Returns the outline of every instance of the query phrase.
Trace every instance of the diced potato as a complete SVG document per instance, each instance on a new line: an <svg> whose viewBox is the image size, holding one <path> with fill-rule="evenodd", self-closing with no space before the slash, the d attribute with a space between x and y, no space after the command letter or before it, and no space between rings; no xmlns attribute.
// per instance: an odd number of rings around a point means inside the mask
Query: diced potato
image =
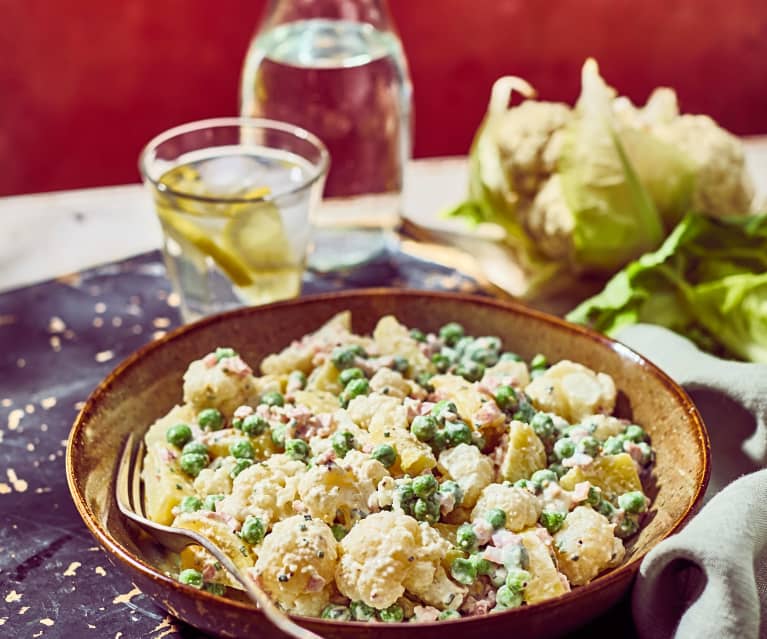
<svg viewBox="0 0 767 639"><path fill-rule="evenodd" d="M313 414L324 413L334 413L339 407L339 403L337 397L328 391L320 390L298 390L293 393L294 400L297 405L302 405L309 409Z"/></svg>
<svg viewBox="0 0 767 639"><path fill-rule="evenodd" d="M524 388L530 382L530 378L527 364L523 361L517 361L505 359L499 361L493 366L486 369L484 377L496 377L504 380L512 386L516 388Z"/></svg>
<svg viewBox="0 0 767 639"><path fill-rule="evenodd" d="M147 451L144 461L142 476L146 488L145 493L145 501L146 513L149 519L161 524L168 525L174 520L172 511L180 502L184 496L194 494L191 478L179 468L178 458L172 456L177 453L171 446L161 443L154 443Z"/></svg>
<svg viewBox="0 0 767 639"><path fill-rule="evenodd" d="M313 370L308 379L306 389L308 391L322 391L339 395L343 389L343 385L339 382L339 372L330 359L329 359Z"/></svg>
<svg viewBox="0 0 767 639"><path fill-rule="evenodd" d="M229 448L233 442L248 437L240 431L232 428L205 433L199 440L208 447L209 454L212 459L220 457L225 457L230 455ZM257 437L249 438L255 452L255 460L261 460L266 459L276 452L275 446L271 438L270 432L268 430Z"/></svg>
<svg viewBox="0 0 767 639"><path fill-rule="evenodd" d="M255 549L241 540L224 522L209 516L203 511L191 513L180 513L173 522L173 526L194 531L214 542L219 549L227 555L240 570L246 570L254 565L256 558ZM201 551L204 556L212 557L207 552Z"/></svg>
<svg viewBox="0 0 767 639"><path fill-rule="evenodd" d="M634 463L630 455L626 453L597 457L590 465L583 467L575 467L568 471L560 480L560 485L567 490L573 490L576 484L586 481L602 489L605 497L611 500L626 492L642 490L642 485Z"/></svg>
<svg viewBox="0 0 767 639"><path fill-rule="evenodd" d="M410 372L434 372L434 367L430 360L421 352L418 342L410 337L408 328L398 322L394 316L389 315L381 318L374 329L373 337L380 354L385 355L397 355L405 357L410 365Z"/></svg>
<svg viewBox="0 0 767 639"><path fill-rule="evenodd" d="M415 476L435 467L437 463L430 447L416 438L410 431L400 427L388 427L373 423L370 429L371 442L375 445L386 444L392 445L396 450L398 457L392 469L396 475L399 469L404 473Z"/></svg>
<svg viewBox="0 0 767 639"><path fill-rule="evenodd" d="M430 379L430 383L438 395L449 399L455 403L459 416L474 428L473 417L482 407L482 401L483 397L474 384L460 376L449 374L435 375Z"/></svg>
<svg viewBox="0 0 767 639"><path fill-rule="evenodd" d="M483 489L493 481L495 472L493 461L487 456L482 454L477 447L463 443L443 451L439 454L439 468L441 472L458 483L464 493L462 505L466 508L470 508L474 506Z"/></svg>
<svg viewBox="0 0 767 639"><path fill-rule="evenodd" d="M513 420L509 426L508 439L508 446L499 471L502 479L513 482L522 479L527 479L536 471L546 467L546 453L544 445L529 424Z"/></svg>
<svg viewBox="0 0 767 639"><path fill-rule="evenodd" d="M524 596L526 603L531 604L564 594L569 590L563 583L552 557L550 548L543 539L539 529L530 529L520 533L522 543L529 555L529 571L532 576L525 589Z"/></svg>

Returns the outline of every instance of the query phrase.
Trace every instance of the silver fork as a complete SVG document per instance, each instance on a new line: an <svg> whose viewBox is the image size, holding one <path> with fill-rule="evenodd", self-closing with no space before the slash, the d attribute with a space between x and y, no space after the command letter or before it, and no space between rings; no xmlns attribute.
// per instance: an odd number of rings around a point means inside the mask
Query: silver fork
<svg viewBox="0 0 767 639"><path fill-rule="evenodd" d="M271 623L288 635L298 639L322 639L321 636L298 625L276 606L266 594L256 585L255 581L242 573L225 553L220 550L211 540L194 531L162 525L149 520L145 515L144 507L141 491L141 473L145 449L143 439L139 443L138 447L134 447L134 434L130 433L124 445L119 464L116 483L116 502L121 513L151 534L159 543L173 552L179 552L185 547L195 544L200 545L213 555L224 567L243 587L250 598L264 613Z"/></svg>

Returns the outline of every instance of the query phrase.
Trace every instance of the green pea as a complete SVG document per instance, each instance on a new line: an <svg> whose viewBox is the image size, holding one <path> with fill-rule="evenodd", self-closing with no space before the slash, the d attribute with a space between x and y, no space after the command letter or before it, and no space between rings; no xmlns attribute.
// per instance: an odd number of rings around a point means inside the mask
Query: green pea
<svg viewBox="0 0 767 639"><path fill-rule="evenodd" d="M598 512L609 519L613 516L616 510L612 503L607 500L602 500L596 508Z"/></svg>
<svg viewBox="0 0 767 639"><path fill-rule="evenodd" d="M576 449L586 455L593 457L597 455L599 451L600 446L598 441L594 437L590 436L586 436L581 439L578 443Z"/></svg>
<svg viewBox="0 0 767 639"><path fill-rule="evenodd" d="M548 468L557 475L558 478L560 478L568 472L568 468L561 464L562 463L554 463L550 464Z"/></svg>
<svg viewBox="0 0 767 639"><path fill-rule="evenodd" d="M284 449L287 429L285 424L278 423L271 426L271 437L273 444L279 448Z"/></svg>
<svg viewBox="0 0 767 639"><path fill-rule="evenodd" d="M429 392L433 392L434 389L430 382L430 381L434 374L427 372L421 372L416 375L415 380L418 384Z"/></svg>
<svg viewBox="0 0 767 639"><path fill-rule="evenodd" d="M226 586L222 584L213 582L206 582L203 587L204 590L212 594L219 596L224 596L226 593Z"/></svg>
<svg viewBox="0 0 767 639"><path fill-rule="evenodd" d="M338 431L331 437L331 442L333 449L338 457L342 459L347 453L354 448L354 436L348 431Z"/></svg>
<svg viewBox="0 0 767 639"><path fill-rule="evenodd" d="M236 478L242 471L248 468L253 464L253 460L248 458L239 458L232 469L229 474L232 479Z"/></svg>
<svg viewBox="0 0 767 639"><path fill-rule="evenodd" d="M602 499L602 492L600 488L592 485L593 486L589 486L587 501L592 507L598 507Z"/></svg>
<svg viewBox="0 0 767 639"><path fill-rule="evenodd" d="M575 444L570 438L561 438L555 442L553 449L553 453L558 460L564 460L574 455L576 448Z"/></svg>
<svg viewBox="0 0 767 639"><path fill-rule="evenodd" d="M618 504L620 508L629 513L636 514L644 512L647 510L647 497L640 491L631 491L618 496Z"/></svg>
<svg viewBox="0 0 767 639"><path fill-rule="evenodd" d="M460 357L467 353L471 348L475 341L472 337L468 336L464 336L451 345L454 352L455 356Z"/></svg>
<svg viewBox="0 0 767 639"><path fill-rule="evenodd" d="M518 403L518 397L517 392L511 385L501 385L496 388L494 396L496 402L499 407L504 410L510 408Z"/></svg>
<svg viewBox="0 0 767 639"><path fill-rule="evenodd" d="M543 440L549 439L553 437L556 431L552 417L548 414L543 412L537 412L530 421L530 424L537 436Z"/></svg>
<svg viewBox="0 0 767 639"><path fill-rule="evenodd" d="M256 545L262 542L266 533L264 525L261 519L255 516L248 515L242 525L240 532L240 537L247 543L251 545Z"/></svg>
<svg viewBox="0 0 767 639"><path fill-rule="evenodd" d="M237 430L241 430L242 429L243 419L238 417L234 417L231 422L231 427Z"/></svg>
<svg viewBox="0 0 767 639"><path fill-rule="evenodd" d="M416 496L413 490L411 481L406 483L402 483L397 486L395 490L399 503L402 505L404 510L404 505L409 504L415 500Z"/></svg>
<svg viewBox="0 0 767 639"><path fill-rule="evenodd" d="M391 467L396 460L397 454L395 449L391 445L385 444L380 444L371 452L371 458L375 459L382 463L387 468Z"/></svg>
<svg viewBox="0 0 767 639"><path fill-rule="evenodd" d="M485 513L485 519L493 528L497 530L503 528L506 524L507 517L506 512L499 508L493 508Z"/></svg>
<svg viewBox="0 0 767 639"><path fill-rule="evenodd" d="M499 354L495 351L488 348L477 348L472 350L467 354L471 360L480 364L486 367L494 366L498 362Z"/></svg>
<svg viewBox="0 0 767 639"><path fill-rule="evenodd" d="M220 494L213 494L205 497L203 504L203 509L206 510L215 512L216 508L215 504L220 501L224 500L224 495Z"/></svg>
<svg viewBox="0 0 767 639"><path fill-rule="evenodd" d="M412 508L414 518L420 521L425 521L431 523L436 523L439 519L439 502L432 497L427 498L417 498Z"/></svg>
<svg viewBox="0 0 767 639"><path fill-rule="evenodd" d="M608 455L615 455L623 452L624 448L624 444L626 440L624 436L620 435L616 435L608 438L602 445L603 454Z"/></svg>
<svg viewBox="0 0 767 639"><path fill-rule="evenodd" d="M464 496L464 492L457 482L450 480L445 480L439 487L439 492L448 495L452 495L454 499L455 507L460 506Z"/></svg>
<svg viewBox="0 0 767 639"><path fill-rule="evenodd" d="M180 423L170 427L166 432L166 440L172 445L181 448L192 439L192 433L191 428L186 424Z"/></svg>
<svg viewBox="0 0 767 639"><path fill-rule="evenodd" d="M365 357L366 353L362 347L358 345L349 345L337 347L331 352L331 361L338 370L342 370L353 366L354 362L357 357Z"/></svg>
<svg viewBox="0 0 767 639"><path fill-rule="evenodd" d="M515 487L529 490L533 492L535 491L535 486L533 486L531 481L523 478L516 481L513 485Z"/></svg>
<svg viewBox="0 0 767 639"><path fill-rule="evenodd" d="M292 389L301 390L305 388L307 383L307 378L304 372L299 370L295 370L290 373L288 377L287 384L288 388Z"/></svg>
<svg viewBox="0 0 767 639"><path fill-rule="evenodd" d="M504 567L509 571L515 569L527 569L529 566L529 554L526 548L521 544L517 544L513 545L505 546L503 555Z"/></svg>
<svg viewBox="0 0 767 639"><path fill-rule="evenodd" d="M461 613L456 610L450 609L446 609L441 612L438 617L439 621L458 619L462 617Z"/></svg>
<svg viewBox="0 0 767 639"><path fill-rule="evenodd" d="M182 450L182 455L187 454L191 454L208 455L208 449L205 445L200 442L191 441L185 445Z"/></svg>
<svg viewBox="0 0 767 639"><path fill-rule="evenodd" d="M502 609L507 609L519 607L523 601L523 597L521 592L516 592L512 590L506 585L502 585L496 592L496 603L498 608Z"/></svg>
<svg viewBox="0 0 767 639"><path fill-rule="evenodd" d="M223 359L228 358L235 357L238 355L234 349L227 347L218 347L215 351L215 357L217 362L219 362Z"/></svg>
<svg viewBox="0 0 767 639"><path fill-rule="evenodd" d="M339 524L333 524L331 527L331 531L334 537L337 541L341 541L348 533L348 531L343 525Z"/></svg>
<svg viewBox="0 0 767 639"><path fill-rule="evenodd" d="M640 451L641 455L640 463L643 465L647 465L652 461L653 453L651 446L645 442L639 442L637 445Z"/></svg>
<svg viewBox="0 0 767 639"><path fill-rule="evenodd" d="M365 375L361 368L355 367L350 367L352 368L347 368L341 371L339 375L339 381L344 387L351 381L355 379L361 379L365 378Z"/></svg>
<svg viewBox="0 0 767 639"><path fill-rule="evenodd" d="M229 447L229 451L232 456L239 459L254 459L255 455L255 451L251 442L247 439L239 439L232 442Z"/></svg>
<svg viewBox="0 0 767 639"><path fill-rule="evenodd" d="M320 617L323 619L327 619L343 621L347 621L351 619L351 614L348 608L344 606L329 604L322 611Z"/></svg>
<svg viewBox="0 0 767 639"><path fill-rule="evenodd" d="M506 568L500 566L492 565L490 571L488 575L490 582L496 589L505 583L507 572Z"/></svg>
<svg viewBox="0 0 767 639"><path fill-rule="evenodd" d="M531 475L530 480L534 483L544 486L548 483L557 482L558 478L557 474L553 471L549 469L543 469L536 471Z"/></svg>
<svg viewBox="0 0 767 639"><path fill-rule="evenodd" d="M395 355L393 361L393 370L394 370L404 375L408 370L410 366L408 359L399 355Z"/></svg>
<svg viewBox="0 0 767 639"><path fill-rule="evenodd" d="M413 420L411 424L411 431L418 440L423 442L430 441L435 435L437 428L437 420L431 415L418 415Z"/></svg>
<svg viewBox="0 0 767 639"><path fill-rule="evenodd" d="M306 442L301 439L287 439L285 445L285 452L291 459L303 461L308 457L309 452L309 448Z"/></svg>
<svg viewBox="0 0 767 639"><path fill-rule="evenodd" d="M416 496L422 498L426 498L432 495L437 490L438 484L436 478L430 474L425 474L417 477L413 480L412 485L413 491Z"/></svg>
<svg viewBox="0 0 767 639"><path fill-rule="evenodd" d="M479 381L483 376L485 368L482 364L469 360L464 360L456 369L456 374L471 382Z"/></svg>
<svg viewBox="0 0 767 639"><path fill-rule="evenodd" d="M349 606L350 613L352 618L357 621L370 621L374 619L376 614L376 610L362 601L352 601Z"/></svg>
<svg viewBox="0 0 767 639"><path fill-rule="evenodd" d="M194 453L186 453L181 455L179 462L180 467L184 472L192 477L197 477L201 471L203 469L208 465L209 459L207 455L205 455Z"/></svg>
<svg viewBox="0 0 767 639"><path fill-rule="evenodd" d="M203 507L203 502L198 497L189 495L191 496L185 496L181 501L179 505L180 511L186 513L195 512L199 510Z"/></svg>
<svg viewBox="0 0 767 639"><path fill-rule="evenodd" d="M369 391L369 383L367 379L363 378L356 379L352 379L345 387L344 392L348 399L352 399L358 396L367 394Z"/></svg>
<svg viewBox="0 0 767 639"><path fill-rule="evenodd" d="M457 415L458 411L456 404L454 402L447 400L440 400L431 408L430 414L440 422L444 422L447 417L451 417Z"/></svg>
<svg viewBox="0 0 767 639"><path fill-rule="evenodd" d="M500 361L512 361L519 362L524 361L522 357L516 353L507 351L502 353L500 357Z"/></svg>
<svg viewBox="0 0 767 639"><path fill-rule="evenodd" d="M530 369L544 369L548 367L548 361L545 355L539 353L534 355L530 362Z"/></svg>
<svg viewBox="0 0 767 639"><path fill-rule="evenodd" d="M426 336L424 332L416 328L414 328L409 330L409 336L413 339L418 342L426 342Z"/></svg>
<svg viewBox="0 0 767 639"><path fill-rule="evenodd" d="M456 322L449 322L441 327L439 331L439 335L448 346L452 346L460 339L465 336L464 329L462 325Z"/></svg>
<svg viewBox="0 0 767 639"><path fill-rule="evenodd" d="M435 432L434 436L430 442L430 445L437 455L444 449L448 448L449 444L447 435L445 429L439 429Z"/></svg>
<svg viewBox="0 0 767 639"><path fill-rule="evenodd" d="M448 422L445 426L445 432L448 444L451 448L462 443L467 444L472 444L472 432L470 427L465 423L461 421L457 421L455 422Z"/></svg>
<svg viewBox="0 0 767 639"><path fill-rule="evenodd" d="M456 531L456 545L463 550L470 551L474 549L477 542L477 536L472 526L467 523L460 525Z"/></svg>
<svg viewBox="0 0 767 639"><path fill-rule="evenodd" d="M203 585L203 578L201 572L194 569L189 568L181 571L179 575L179 581L183 584L191 586L195 588L201 589Z"/></svg>
<svg viewBox="0 0 767 639"><path fill-rule="evenodd" d="M615 526L614 534L621 539L625 539L633 535L637 532L639 526L637 521L634 517L626 516Z"/></svg>
<svg viewBox="0 0 767 639"><path fill-rule="evenodd" d="M510 589L513 592L520 593L524 591L532 577L531 573L529 571L522 569L513 569L508 571L505 583L506 587Z"/></svg>
<svg viewBox="0 0 767 639"><path fill-rule="evenodd" d="M403 621L404 617L404 610L399 604L394 604L379 612L379 617L382 622L389 623L395 623Z"/></svg>
<svg viewBox="0 0 767 639"><path fill-rule="evenodd" d="M452 562L450 571L453 578L460 583L466 585L471 585L477 580L477 573L476 568L470 560L459 557Z"/></svg>
<svg viewBox="0 0 767 639"><path fill-rule="evenodd" d="M260 399L260 403L269 406L275 406L280 407L284 406L284 396L278 391L270 391L261 395Z"/></svg>
<svg viewBox="0 0 767 639"><path fill-rule="evenodd" d="M224 418L222 412L215 408L206 408L199 412L197 416L197 422L203 430L208 430L213 431L220 430L223 426Z"/></svg>
<svg viewBox="0 0 767 639"><path fill-rule="evenodd" d="M447 372L451 365L451 360L445 355L441 353L436 353L431 357L431 361L434 365L436 369L439 373L443 373Z"/></svg>
<svg viewBox="0 0 767 639"><path fill-rule="evenodd" d="M268 421L264 418L256 414L252 414L243 419L241 427L242 431L249 436L254 437L262 435L269 427Z"/></svg>
<svg viewBox="0 0 767 639"><path fill-rule="evenodd" d="M634 424L630 424L626 429L624 433L625 437L629 440L633 442L638 443L647 439L647 435L643 428Z"/></svg>
<svg viewBox="0 0 767 639"><path fill-rule="evenodd" d="M492 569L492 564L479 553L474 553L470 555L469 560L473 566L475 570L477 575L489 575Z"/></svg>
<svg viewBox="0 0 767 639"><path fill-rule="evenodd" d="M535 416L537 412L530 402L529 398L524 395L520 398L519 403L512 417L515 421L521 421L529 424Z"/></svg>
<svg viewBox="0 0 767 639"><path fill-rule="evenodd" d="M558 511L544 511L540 513L539 521L544 528L551 534L556 533L562 526L565 520L567 513Z"/></svg>

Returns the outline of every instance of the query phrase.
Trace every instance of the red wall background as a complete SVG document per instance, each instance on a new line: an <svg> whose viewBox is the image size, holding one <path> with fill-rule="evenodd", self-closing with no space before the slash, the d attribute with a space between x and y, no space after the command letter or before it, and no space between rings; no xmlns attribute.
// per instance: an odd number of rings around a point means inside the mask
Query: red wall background
<svg viewBox="0 0 767 639"><path fill-rule="evenodd" d="M172 125L200 118L236 113L238 77L245 50L265 3L261 0L0 0L0 195L138 181L136 157L148 138ZM656 84L676 87L684 111L708 113L734 132L744 134L767 133L767 4L762 0L548 0L389 0L410 62L415 91L416 126L415 155L422 156L465 153L483 113L492 81L501 74L521 74L534 84L543 98L571 101L577 96L580 66L586 56L595 55L608 81L634 100L644 100Z"/></svg>

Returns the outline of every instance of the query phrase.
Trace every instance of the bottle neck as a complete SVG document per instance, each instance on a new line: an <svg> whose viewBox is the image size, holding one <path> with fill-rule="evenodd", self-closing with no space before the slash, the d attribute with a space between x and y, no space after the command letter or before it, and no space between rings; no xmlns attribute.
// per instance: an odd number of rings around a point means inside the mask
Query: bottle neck
<svg viewBox="0 0 767 639"><path fill-rule="evenodd" d="M386 0L270 0L264 15L263 25L274 26L284 23L318 18L368 23L382 30L389 30L392 24Z"/></svg>

